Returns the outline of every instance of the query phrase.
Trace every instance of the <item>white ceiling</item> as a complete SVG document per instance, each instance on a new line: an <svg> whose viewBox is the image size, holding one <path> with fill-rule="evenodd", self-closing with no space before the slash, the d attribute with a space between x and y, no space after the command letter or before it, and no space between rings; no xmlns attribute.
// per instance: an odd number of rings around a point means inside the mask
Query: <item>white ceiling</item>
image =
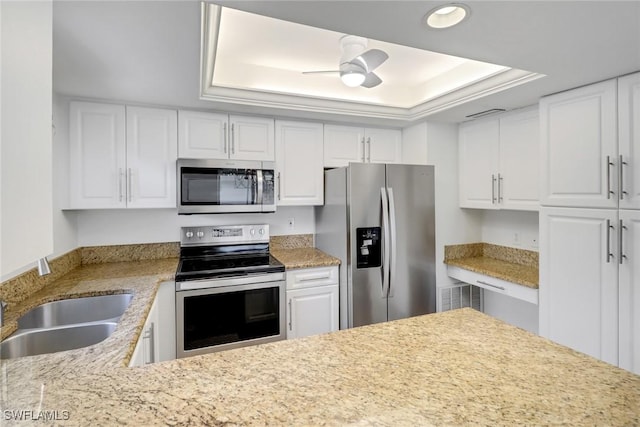
<svg viewBox="0 0 640 427"><path fill-rule="evenodd" d="M419 21L429 9L446 2L420 1L262 1L217 1L222 5L346 34L355 34L375 40L497 64L548 75L543 78L429 116L430 120L463 121L466 115L491 108L511 109L535 103L543 95L640 70L640 1L541 1L466 1L471 9L471 17L461 25L447 30L426 30ZM254 106L216 103L200 99L200 4L196 1L66 1L54 0L54 90L62 94L118 101L274 115L341 120L328 113L318 115L305 111L269 110ZM399 122L348 118L362 123L395 124Z"/></svg>
<svg viewBox="0 0 640 427"><path fill-rule="evenodd" d="M384 82L375 88L349 87L343 84L338 73L316 74L302 74L306 71L338 70L341 56L340 40L344 33L299 24L228 8L222 8L220 21L211 24L210 31L218 31L213 85L359 102L405 108L413 107L435 97L483 79L507 69L501 66L370 39L365 49L380 49L390 56L375 72ZM251 31L237 31L240 27Z"/></svg>

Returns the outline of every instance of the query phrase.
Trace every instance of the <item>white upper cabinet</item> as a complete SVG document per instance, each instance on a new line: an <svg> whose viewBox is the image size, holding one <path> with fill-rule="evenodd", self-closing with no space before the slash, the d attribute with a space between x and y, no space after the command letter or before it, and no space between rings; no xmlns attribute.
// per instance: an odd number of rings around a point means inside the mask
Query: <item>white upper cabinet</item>
<svg viewBox="0 0 640 427"><path fill-rule="evenodd" d="M178 154L180 158L202 158L225 159L229 158L227 138L228 126L228 115L194 111L186 111L180 110L178 113L179 134L178 139Z"/></svg>
<svg viewBox="0 0 640 427"><path fill-rule="evenodd" d="M499 134L499 123L497 119L468 122L459 126L459 194L461 207L492 209L498 209L498 201L497 188L499 164L499 149L500 145Z"/></svg>
<svg viewBox="0 0 640 427"><path fill-rule="evenodd" d="M179 158L228 159L270 161L275 160L274 120L265 118L240 116L205 112L180 110L179 115Z"/></svg>
<svg viewBox="0 0 640 427"><path fill-rule="evenodd" d="M324 125L324 167L338 167L347 166L350 162L371 163L401 163L402 157L402 135L400 130L389 129L365 128L350 126Z"/></svg>
<svg viewBox="0 0 640 427"><path fill-rule="evenodd" d="M126 144L125 107L121 105L104 104L84 102L70 102L70 201L70 208L75 209L108 208L126 208L125 186L126 160Z"/></svg>
<svg viewBox="0 0 640 427"><path fill-rule="evenodd" d="M619 157L618 161L619 169L619 207L626 209L640 209L640 73L636 73L618 79L618 113L619 135Z"/></svg>
<svg viewBox="0 0 640 427"><path fill-rule="evenodd" d="M537 109L527 109L502 115L498 118L485 119L461 124L459 128L459 166L460 206L470 208L526 210L537 211L539 204L538 191L539 123Z"/></svg>
<svg viewBox="0 0 640 427"><path fill-rule="evenodd" d="M541 205L553 206L617 208L618 204L618 185L619 165L617 135L617 88L615 79L542 98L540 102L541 138Z"/></svg>
<svg viewBox="0 0 640 427"><path fill-rule="evenodd" d="M175 186L176 176L175 164L177 156L177 111L152 108L128 107L118 105L83 102L70 102L70 209L144 208L152 207L168 208L176 206Z"/></svg>
<svg viewBox="0 0 640 427"><path fill-rule="evenodd" d="M323 125L319 123L309 123L293 121L276 121L276 187L277 205L322 205L324 200L323 139Z"/></svg>
<svg viewBox="0 0 640 427"><path fill-rule="evenodd" d="M126 141L127 163L127 208L170 208L176 206L176 170L177 148L177 118L175 110L169 110L152 108L126 107L127 121L127 136Z"/></svg>
<svg viewBox="0 0 640 427"><path fill-rule="evenodd" d="M537 108L530 110L507 115L500 118L500 143L499 202L501 207L505 209L522 210L539 210L539 153L540 149L539 136L539 117Z"/></svg>

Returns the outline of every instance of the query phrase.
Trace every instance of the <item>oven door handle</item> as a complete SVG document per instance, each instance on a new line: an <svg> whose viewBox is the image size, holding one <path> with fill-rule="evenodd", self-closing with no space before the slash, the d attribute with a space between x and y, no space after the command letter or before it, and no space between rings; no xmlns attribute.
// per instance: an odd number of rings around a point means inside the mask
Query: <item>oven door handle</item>
<svg viewBox="0 0 640 427"><path fill-rule="evenodd" d="M251 275L239 277L229 277L218 279L208 279L184 281L176 282L176 291L178 292L182 291L206 289L220 289L230 286L249 285L247 284L262 283L275 282L284 280L285 275L282 271L278 273L272 273Z"/></svg>
<svg viewBox="0 0 640 427"><path fill-rule="evenodd" d="M254 204L263 204L263 191L264 181L263 172L260 168L256 171L257 179L257 190L255 194L255 197Z"/></svg>

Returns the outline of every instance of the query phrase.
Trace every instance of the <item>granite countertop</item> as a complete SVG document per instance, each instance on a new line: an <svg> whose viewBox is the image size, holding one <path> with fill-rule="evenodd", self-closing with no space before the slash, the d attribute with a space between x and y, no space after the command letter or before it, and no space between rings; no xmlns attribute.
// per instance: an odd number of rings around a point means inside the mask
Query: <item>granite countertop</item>
<svg viewBox="0 0 640 427"><path fill-rule="evenodd" d="M31 368L17 371L3 360L4 389L3 410L28 410L59 411L58 424L71 425L366 425L386 426L413 425L640 425L640 377L534 335L467 308L291 340L259 345L134 368L127 368L118 363L93 370L56 375L34 361ZM21 423L6 419L8 425Z"/></svg>
<svg viewBox="0 0 640 427"><path fill-rule="evenodd" d="M445 264L454 266L532 288L538 289L539 280L538 257L537 252L483 243L476 243L472 244L445 246Z"/></svg>
<svg viewBox="0 0 640 427"><path fill-rule="evenodd" d="M340 265L340 261L339 259L327 254L320 250L312 247L302 247L300 248L272 248L271 253L274 257L284 264L286 269L312 268L314 267L333 266Z"/></svg>
<svg viewBox="0 0 640 427"><path fill-rule="evenodd" d="M45 365L44 371L53 372L56 377L66 373L88 372L119 366L127 366L160 283L174 278L178 262L177 258L86 265L76 268L19 303L9 305L5 314L5 323L0 331L0 335L3 339L15 331L17 327L17 319L29 310L41 304L62 299L122 293L133 293L134 297L119 321L116 329L111 336L96 345L74 350L2 361L5 366L10 366L14 369L24 368L28 370Z"/></svg>

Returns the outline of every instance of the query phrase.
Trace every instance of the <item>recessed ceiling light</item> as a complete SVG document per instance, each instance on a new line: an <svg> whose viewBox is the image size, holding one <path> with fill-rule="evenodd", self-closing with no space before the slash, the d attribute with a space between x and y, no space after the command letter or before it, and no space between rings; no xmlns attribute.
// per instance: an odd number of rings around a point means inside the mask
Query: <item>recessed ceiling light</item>
<svg viewBox="0 0 640 427"><path fill-rule="evenodd" d="M447 28L458 24L468 17L470 13L470 8L464 4L457 3L455 4L447 4L439 6L433 9L425 15L425 22L429 27L438 29Z"/></svg>

